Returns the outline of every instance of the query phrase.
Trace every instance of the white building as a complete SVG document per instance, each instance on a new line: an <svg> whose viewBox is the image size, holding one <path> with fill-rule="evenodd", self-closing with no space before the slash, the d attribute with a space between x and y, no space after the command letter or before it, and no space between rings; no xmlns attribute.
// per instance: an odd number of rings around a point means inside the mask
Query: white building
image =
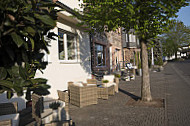
<svg viewBox="0 0 190 126"><path fill-rule="evenodd" d="M85 30L85 29L81 27L77 27L76 25L79 21L75 18L70 17L73 13L73 9L76 8L80 9L79 6L80 2L77 0L60 0L56 2L65 9L65 11L58 13L58 20L57 25L58 26L53 29L54 33L58 34L59 36L56 40L52 40L50 44L52 46L49 48L50 54L45 56L45 60L47 60L48 64L45 70L43 72L45 73L38 72L36 77L42 77L48 79L48 84L51 85L50 94L51 97L57 98L57 90L66 90L67 88L67 82L71 81L80 80L84 80L91 75L91 62L90 39L89 35Z"/></svg>
<svg viewBox="0 0 190 126"><path fill-rule="evenodd" d="M90 38L88 33L83 31L85 30L85 29L81 27L77 27L76 25L79 21L75 18L70 17L73 13L73 9L76 8L80 9L79 6L80 2L77 0L60 0L56 2L61 5L65 10L65 11L58 13L58 19L57 26L51 31L53 31L60 36L54 40L51 41L49 49L50 53L49 55L45 55L44 60L48 61L48 64L46 68L43 72L43 75L42 73L38 71L36 75L37 79L39 77L46 78L48 81L48 83L51 87L49 91L50 91L50 95L47 97L57 98L57 90L66 90L67 88L67 82L70 81L74 81L79 80L84 81L87 77L91 76L91 59L90 42ZM6 93L2 93L4 94L0 94L0 103L17 101L18 103L18 109L19 111L25 108L25 102L26 104L25 96L19 97L15 94L9 101L6 97Z"/></svg>

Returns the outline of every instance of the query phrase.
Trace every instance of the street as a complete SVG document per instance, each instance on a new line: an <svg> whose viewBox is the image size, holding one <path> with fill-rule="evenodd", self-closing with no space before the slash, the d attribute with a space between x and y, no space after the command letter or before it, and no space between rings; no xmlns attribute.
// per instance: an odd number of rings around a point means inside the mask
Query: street
<svg viewBox="0 0 190 126"><path fill-rule="evenodd" d="M137 106L130 106L126 105L127 101L131 98L140 97L141 79L140 77L137 77L135 81L125 82L121 80L119 87L119 92L114 96L109 96L109 100L98 100L98 104L89 106L83 108L79 108L72 105L70 105L70 114L76 126L188 126L190 123L190 97L189 99L190 93L190 60L175 62L170 62L165 66L164 71L158 72L150 72L151 88L152 95L153 99L160 98L165 100L165 107L161 108Z"/></svg>

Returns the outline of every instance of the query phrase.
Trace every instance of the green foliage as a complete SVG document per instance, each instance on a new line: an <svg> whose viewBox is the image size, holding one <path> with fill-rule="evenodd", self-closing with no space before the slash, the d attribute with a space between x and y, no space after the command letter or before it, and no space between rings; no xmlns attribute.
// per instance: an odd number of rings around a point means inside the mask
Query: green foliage
<svg viewBox="0 0 190 126"><path fill-rule="evenodd" d="M59 102L55 102L57 101L53 102L49 104L49 108L50 108L54 110L58 109L59 106L60 108L61 103Z"/></svg>
<svg viewBox="0 0 190 126"><path fill-rule="evenodd" d="M45 2L42 0L7 0L5 1L0 1L0 17L1 15L0 24L0 93L7 92L7 97L10 98L12 97L13 93L17 93L18 96L23 95L23 90L27 90L26 97L29 101L31 97L31 91L38 94L44 95L49 93L48 88L49 90L50 86L46 84L47 80L40 78L34 78L35 76L36 70L40 70L45 68L47 63L43 61L44 52L49 53L48 48L49 44L48 40L52 39L55 34L48 31L56 26L56 22L57 16L56 17L57 10L53 9L56 5L50 2Z"/></svg>
<svg viewBox="0 0 190 126"><path fill-rule="evenodd" d="M118 78L122 77L121 76L120 74L115 74L114 76Z"/></svg>
<svg viewBox="0 0 190 126"><path fill-rule="evenodd" d="M168 26L168 28L169 30L163 34L162 34L161 38L163 47L164 56L168 56L169 57L177 53L179 47L181 46L188 45L190 42L190 27L185 26L183 23L184 22L176 21L175 20L171 22Z"/></svg>
<svg viewBox="0 0 190 126"><path fill-rule="evenodd" d="M124 28L126 32L130 31L130 29L134 29L135 33L138 37L141 43L141 46L142 52L146 52L148 39L154 38L158 35L163 33L166 29L165 28L170 21L170 19L177 16L176 14L180 8L189 5L188 0L83 0L84 4L81 5L84 9L82 16L81 16L78 11L77 15L79 19L83 20L82 24L87 24L97 32L102 31L109 31L113 30L113 32L116 28L120 27ZM149 101L152 99L150 93L150 87L148 90L148 86L144 84L150 84L149 79L143 79L142 86L147 88L147 90L142 90L142 100L145 100ZM143 53L142 62L143 66L147 66L146 61L148 55L143 55L146 53ZM149 70L148 72L148 67L144 67L143 73L148 73L142 75L148 77Z"/></svg>
<svg viewBox="0 0 190 126"><path fill-rule="evenodd" d="M98 0L94 1L90 0L83 0L84 4L81 4L81 7L85 9L84 10L83 14L78 13L76 12L79 19L83 20L82 24L86 24L88 25L96 30L108 30L106 31L114 30L119 27L123 27L127 31L129 31L129 29L134 29L139 38L145 40L156 37L157 35L162 33L165 29L164 29L167 24L169 23L171 18L177 16L176 14L181 7L189 5L188 4L187 0L177 0L173 1L161 0L153 0L155 1L149 0L144 1L140 0L131 0L127 1L119 0Z"/></svg>
<svg viewBox="0 0 190 126"><path fill-rule="evenodd" d="M157 60L154 61L155 65L157 65L162 66L163 64L163 62L162 57L158 57Z"/></svg>
<svg viewBox="0 0 190 126"><path fill-rule="evenodd" d="M109 83L109 80L102 80L103 83Z"/></svg>

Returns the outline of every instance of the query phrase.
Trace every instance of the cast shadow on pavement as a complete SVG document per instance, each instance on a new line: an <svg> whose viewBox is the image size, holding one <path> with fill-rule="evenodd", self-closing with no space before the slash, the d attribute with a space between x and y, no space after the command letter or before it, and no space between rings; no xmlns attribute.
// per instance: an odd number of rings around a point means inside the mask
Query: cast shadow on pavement
<svg viewBox="0 0 190 126"><path fill-rule="evenodd" d="M119 88L119 92L121 92L127 95L136 101L137 101L141 98L140 97L130 93L124 90Z"/></svg>

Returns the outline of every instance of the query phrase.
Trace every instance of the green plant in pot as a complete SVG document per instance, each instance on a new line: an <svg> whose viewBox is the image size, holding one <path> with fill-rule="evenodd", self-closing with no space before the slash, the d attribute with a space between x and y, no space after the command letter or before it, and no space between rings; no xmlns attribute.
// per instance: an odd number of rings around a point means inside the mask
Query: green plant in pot
<svg viewBox="0 0 190 126"><path fill-rule="evenodd" d="M101 82L105 83L109 83L109 80L104 80Z"/></svg>
<svg viewBox="0 0 190 126"><path fill-rule="evenodd" d="M43 95L47 95L51 93L47 90L50 88L50 85L47 84L47 79L41 78L34 78L36 73L36 70L31 69L33 68L27 68L27 67L21 71L27 74L25 75L27 75L25 79L26 79L25 82L24 90L26 90L26 95L25 99L27 100L26 106L29 107L31 106L32 99L31 98L32 93L34 93L42 96Z"/></svg>
<svg viewBox="0 0 190 126"><path fill-rule="evenodd" d="M107 83L109 83L109 80L102 80L103 85L101 86L106 87Z"/></svg>
<svg viewBox="0 0 190 126"><path fill-rule="evenodd" d="M118 74L113 75L116 77L114 78L121 78L121 76L122 75Z"/></svg>
<svg viewBox="0 0 190 126"><path fill-rule="evenodd" d="M61 103L57 101L56 101L54 102L53 102L49 104L49 109L50 107L53 111L53 120L55 121L59 120L58 109L60 107Z"/></svg>
<svg viewBox="0 0 190 126"><path fill-rule="evenodd" d="M57 110L58 108L59 106L60 108L61 103L59 102L55 102L57 101L53 102L49 104L49 108L51 108L53 110Z"/></svg>

